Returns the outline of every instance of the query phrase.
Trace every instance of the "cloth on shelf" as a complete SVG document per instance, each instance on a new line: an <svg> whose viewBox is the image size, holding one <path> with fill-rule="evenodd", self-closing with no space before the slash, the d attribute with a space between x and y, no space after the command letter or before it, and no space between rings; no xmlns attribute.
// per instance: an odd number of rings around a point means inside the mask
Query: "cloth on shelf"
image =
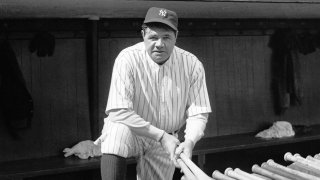
<svg viewBox="0 0 320 180"><path fill-rule="evenodd" d="M259 137L265 139L278 138L291 137L295 135L295 133L291 124L292 123L290 123L286 121L276 121L278 122L274 122L272 126L267 129L264 130L258 133L255 137Z"/></svg>
<svg viewBox="0 0 320 180"><path fill-rule="evenodd" d="M101 149L100 145L95 145L93 141L89 140L85 140L78 143L71 148L66 148L62 151L66 154L63 155L66 157L73 155L74 155L80 158L81 159L88 159L89 157L102 156Z"/></svg>

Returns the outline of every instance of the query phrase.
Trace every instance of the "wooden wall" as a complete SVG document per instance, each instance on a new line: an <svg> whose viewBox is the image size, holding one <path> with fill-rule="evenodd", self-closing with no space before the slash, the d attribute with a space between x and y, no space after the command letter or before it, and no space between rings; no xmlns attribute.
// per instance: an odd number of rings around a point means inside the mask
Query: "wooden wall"
<svg viewBox="0 0 320 180"><path fill-rule="evenodd" d="M291 107L281 116L275 115L273 107L271 88L271 51L268 45L270 35L246 35L242 36L229 34L222 36L203 36L197 37L196 35L179 37L177 45L193 53L201 60L205 67L207 83L212 109L206 131L206 136L224 135L249 132L255 132L267 127L276 121L288 121L296 125L308 125L320 123L320 97L317 93L320 89L320 81L316 79L320 76L318 69L320 66L320 51L307 55L300 55L303 96L303 105L299 107ZM139 42L142 38L110 38L100 40L101 63L99 71L101 75L100 84L102 84L100 96L102 100L100 105L101 109L101 120L104 116L103 111L107 98L113 62L119 51L123 48L135 42Z"/></svg>
<svg viewBox="0 0 320 180"><path fill-rule="evenodd" d="M90 128L88 114L88 101L86 69L85 39L56 39L56 46L54 56L50 57L40 58L35 55L30 53L28 49L29 40L25 39L9 39L14 50L27 84L28 89L32 95L34 102L34 115L31 129L23 130L19 132L21 139L17 140L13 139L8 133L2 119L0 122L0 140L1 144L0 153L0 161L5 161L9 160L35 158L62 154L62 148L68 147L81 140L90 138Z"/></svg>
<svg viewBox="0 0 320 180"><path fill-rule="evenodd" d="M320 51L307 55L300 55L303 95L303 105L299 107L291 107L282 117L274 114L270 88L271 78L271 51L268 45L270 34L265 34L257 30L242 34L238 32L221 34L212 33L190 30L181 28L181 35L178 39L177 45L182 48L194 53L203 63L206 71L207 83L213 112L210 116L206 131L206 137L257 131L275 121L284 120L296 124L310 125L320 123L320 82L318 78L320 74ZM40 58L28 51L28 45L31 35L22 37L16 36L9 38L16 54L29 89L34 100L35 107L32 128L21 132L21 140L14 140L8 135L2 120L0 127L0 161L32 158L56 155L61 155L62 148L69 147L82 140L91 138L89 114L86 60L86 37L68 36L59 37L59 33L53 34L57 36L55 53L52 57ZM99 129L102 129L104 114L109 88L113 63L116 56L122 49L142 40L139 34L139 29L126 29L127 24L122 24L122 31L114 30L107 32L101 30L99 37L99 64L98 68L99 80Z"/></svg>

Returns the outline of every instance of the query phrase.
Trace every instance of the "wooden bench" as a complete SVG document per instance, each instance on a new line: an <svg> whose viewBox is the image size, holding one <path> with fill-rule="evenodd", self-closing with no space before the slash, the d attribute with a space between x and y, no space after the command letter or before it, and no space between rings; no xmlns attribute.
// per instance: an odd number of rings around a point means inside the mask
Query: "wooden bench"
<svg viewBox="0 0 320 180"><path fill-rule="evenodd" d="M262 147L281 145L292 144L296 143L316 140L320 140L320 126L311 126L312 130L305 134L297 134L293 137L280 139L265 140L254 137L254 133L249 133L214 137L208 138L204 138L198 142L194 150L193 156L193 160L197 163L200 168L204 167L206 156L212 154L230 151L252 149ZM82 160L76 157L71 157L65 158L62 156L57 156L55 157L50 157L35 159L13 161L0 163L0 180L4 179L19 180L26 178L39 176L59 174L89 170L100 169L100 158L93 158L85 160ZM128 159L128 164L132 164L135 163L135 159Z"/></svg>

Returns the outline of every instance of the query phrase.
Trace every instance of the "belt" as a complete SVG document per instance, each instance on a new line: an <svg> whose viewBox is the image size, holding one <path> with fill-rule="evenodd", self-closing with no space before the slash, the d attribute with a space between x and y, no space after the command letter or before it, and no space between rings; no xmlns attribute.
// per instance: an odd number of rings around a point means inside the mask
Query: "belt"
<svg viewBox="0 0 320 180"><path fill-rule="evenodd" d="M175 130L177 131L174 131L170 133L167 134L169 134L176 137L177 138L178 138L178 134L179 130Z"/></svg>
<svg viewBox="0 0 320 180"><path fill-rule="evenodd" d="M173 135L178 133L180 131L178 130L168 133L169 134Z"/></svg>

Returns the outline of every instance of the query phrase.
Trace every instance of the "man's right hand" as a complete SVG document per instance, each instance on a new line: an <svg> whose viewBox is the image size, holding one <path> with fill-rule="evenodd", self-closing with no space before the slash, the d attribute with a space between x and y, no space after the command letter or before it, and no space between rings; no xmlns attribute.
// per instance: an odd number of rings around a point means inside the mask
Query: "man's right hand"
<svg viewBox="0 0 320 180"><path fill-rule="evenodd" d="M160 142L162 146L165 150L170 156L171 161L172 160L176 167L180 167L179 166L176 160L175 155L176 148L179 146L180 142L176 137L165 132Z"/></svg>

